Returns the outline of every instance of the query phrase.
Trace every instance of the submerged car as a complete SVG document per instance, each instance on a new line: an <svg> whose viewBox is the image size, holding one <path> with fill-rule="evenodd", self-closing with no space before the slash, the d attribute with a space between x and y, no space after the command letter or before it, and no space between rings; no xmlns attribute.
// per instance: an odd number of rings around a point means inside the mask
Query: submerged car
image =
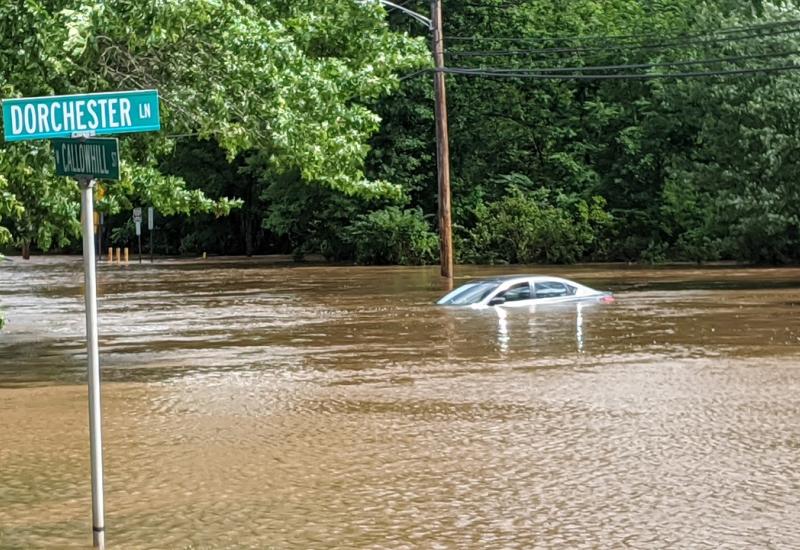
<svg viewBox="0 0 800 550"><path fill-rule="evenodd" d="M614 298L611 293L596 290L567 279L544 276L512 276L483 279L471 282L455 289L437 301L437 305L456 306L463 306L477 308L495 306L520 307L544 304L584 301L614 302Z"/></svg>

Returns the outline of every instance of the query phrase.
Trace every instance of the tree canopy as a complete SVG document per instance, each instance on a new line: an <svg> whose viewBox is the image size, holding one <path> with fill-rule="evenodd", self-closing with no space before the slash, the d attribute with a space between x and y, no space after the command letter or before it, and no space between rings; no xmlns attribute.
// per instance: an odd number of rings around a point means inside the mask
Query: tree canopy
<svg viewBox="0 0 800 550"><path fill-rule="evenodd" d="M798 131L793 122L800 107L800 9L795 1L668 0L443 0L456 252L460 261L489 262L655 261L732 259L755 262L793 262L800 259ZM121 243L130 237L127 209L134 205L154 205L162 215L158 245L162 252L266 253L270 252L321 253L330 258L368 263L435 262L436 163L431 76L426 29L404 14L370 1L328 0L126 2L122 1L20 0L0 6L0 85L4 97L155 87L162 95L164 132L127 136L123 141L124 181L110 185L98 208L111 215L112 237ZM37 142L0 147L0 237L64 246L76 235L77 190L71 181L54 177L47 143ZM426 14L429 2L412 0L403 6Z"/></svg>
<svg viewBox="0 0 800 550"><path fill-rule="evenodd" d="M228 213L242 201L221 196L210 197L196 186L189 188L181 177L162 172L161 161L174 149L176 140L186 136L212 140L226 153L228 162L244 151L257 151L270 171L297 171L302 181L350 194L398 194L399 188L389 182L365 179L362 165L369 149L367 141L379 126L379 117L367 105L399 84L395 73L428 63L423 42L389 30L379 5L341 0L325 2L289 0L216 2L211 0L152 2L65 0L21 0L0 5L0 92L5 98L129 89L158 89L162 103L162 133L127 136L122 142L123 181L111 185L99 208L113 214L133 204L153 205L163 214L198 212ZM77 190L75 184L53 175L53 163L47 141L0 146L0 222L3 226L0 238L9 239L9 229L20 241L34 241L44 249L54 241L62 246L76 236Z"/></svg>

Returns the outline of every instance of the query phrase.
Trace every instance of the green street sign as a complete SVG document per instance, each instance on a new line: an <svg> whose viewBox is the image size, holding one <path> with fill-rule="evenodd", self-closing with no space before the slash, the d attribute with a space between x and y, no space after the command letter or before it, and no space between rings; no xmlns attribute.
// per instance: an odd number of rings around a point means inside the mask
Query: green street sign
<svg viewBox="0 0 800 550"><path fill-rule="evenodd" d="M116 134L160 130L159 98L156 89L74 95L6 99L2 101L4 135L5 141L15 141Z"/></svg>
<svg viewBox="0 0 800 550"><path fill-rule="evenodd" d="M118 140L114 138L104 139L52 139L51 143L54 150L57 175L109 180L119 180L119 161Z"/></svg>

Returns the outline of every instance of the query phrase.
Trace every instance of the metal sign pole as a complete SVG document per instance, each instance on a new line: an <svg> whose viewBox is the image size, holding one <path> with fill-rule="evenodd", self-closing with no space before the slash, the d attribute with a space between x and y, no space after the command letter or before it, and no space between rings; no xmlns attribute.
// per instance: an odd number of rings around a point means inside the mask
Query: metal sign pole
<svg viewBox="0 0 800 550"><path fill-rule="evenodd" d="M97 320L96 273L94 247L93 200L95 180L91 179L80 179L83 215L83 246L85 281L85 295L89 405L92 497L93 531L93 547L101 549L105 549L104 516L103 464L102 453L100 377Z"/></svg>
<svg viewBox="0 0 800 550"><path fill-rule="evenodd" d="M139 251L139 263L142 264L141 243L141 229L142 215L142 211L141 207L137 207L133 209L133 215L132 217L135 224L135 233L137 237L138 241Z"/></svg>
<svg viewBox="0 0 800 550"><path fill-rule="evenodd" d="M154 209L152 206L148 208L148 225L150 244L150 262L153 263L153 247L154 215Z"/></svg>
<svg viewBox="0 0 800 550"><path fill-rule="evenodd" d="M99 219L98 231L97 240L98 244L97 251L97 258L100 259L102 258L102 238L104 226L104 214L100 212Z"/></svg>

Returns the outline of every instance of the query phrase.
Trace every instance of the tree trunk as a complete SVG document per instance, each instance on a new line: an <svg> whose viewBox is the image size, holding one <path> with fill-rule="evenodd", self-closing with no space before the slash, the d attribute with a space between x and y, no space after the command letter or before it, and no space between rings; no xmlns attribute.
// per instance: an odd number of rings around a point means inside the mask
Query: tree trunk
<svg viewBox="0 0 800 550"><path fill-rule="evenodd" d="M245 246L245 252L247 257L251 257L253 254L254 245L253 232L253 216L246 212L243 216L244 220Z"/></svg>
<svg viewBox="0 0 800 550"><path fill-rule="evenodd" d="M23 259L28 260L30 259L30 241L28 240L23 240L21 244L21 251Z"/></svg>

